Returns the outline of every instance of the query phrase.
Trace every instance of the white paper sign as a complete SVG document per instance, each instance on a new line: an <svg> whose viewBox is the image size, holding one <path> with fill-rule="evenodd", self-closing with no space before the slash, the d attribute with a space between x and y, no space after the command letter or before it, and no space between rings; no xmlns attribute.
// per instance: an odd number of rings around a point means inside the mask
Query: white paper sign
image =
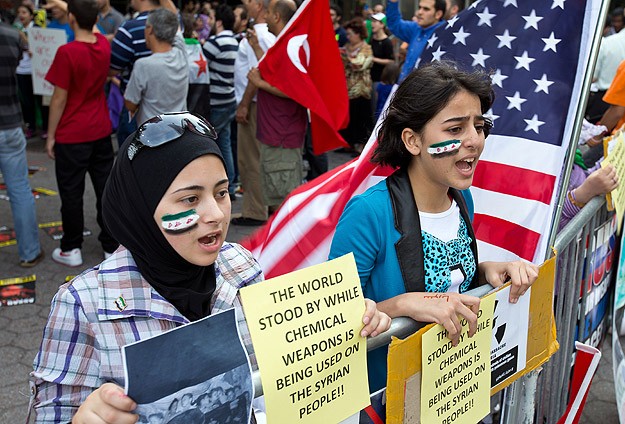
<svg viewBox="0 0 625 424"><path fill-rule="evenodd" d="M525 368L526 364L527 343L529 322L529 312L531 288L520 298L516 304L512 304L508 301L510 290L510 286L497 292L493 323L493 329L491 347L491 388L506 380L517 372Z"/></svg>
<svg viewBox="0 0 625 424"><path fill-rule="evenodd" d="M29 47L32 54L31 62L32 66L33 90L34 94L38 95L51 96L53 92L53 86L45 81L45 77L52 63L58 48L67 43L67 36L64 30L33 27L29 29L28 33L29 41Z"/></svg>

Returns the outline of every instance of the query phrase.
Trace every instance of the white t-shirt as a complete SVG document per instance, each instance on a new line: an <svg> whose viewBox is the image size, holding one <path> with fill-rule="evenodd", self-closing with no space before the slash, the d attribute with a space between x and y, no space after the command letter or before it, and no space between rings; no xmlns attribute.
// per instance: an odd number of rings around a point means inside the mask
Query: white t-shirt
<svg viewBox="0 0 625 424"><path fill-rule="evenodd" d="M258 66L258 60L254 52L247 39L243 38L239 45L235 62L234 73L234 85L236 101L238 105L241 101L248 83L247 75L251 69ZM254 31L256 32L261 48L266 52L275 42L276 37L269 31L266 23L254 24ZM253 100L256 101L256 96Z"/></svg>
<svg viewBox="0 0 625 424"><path fill-rule="evenodd" d="M458 239L458 235L461 217L459 207L453 199L449 209L440 213L433 213L419 212L421 228L422 232L426 232L440 241L444 243L448 243L453 240ZM459 292L460 284L465 281L465 277L463 273L460 269L453 269L450 274L451 278L451 285L448 290L450 292ZM423 260L427 261L429 257L425 256Z"/></svg>
<svg viewBox="0 0 625 424"><path fill-rule="evenodd" d="M611 84L616 74L617 69L619 65L625 58L625 32L621 31L620 32L602 39L596 63L594 77L596 80L594 84L598 90L607 90Z"/></svg>

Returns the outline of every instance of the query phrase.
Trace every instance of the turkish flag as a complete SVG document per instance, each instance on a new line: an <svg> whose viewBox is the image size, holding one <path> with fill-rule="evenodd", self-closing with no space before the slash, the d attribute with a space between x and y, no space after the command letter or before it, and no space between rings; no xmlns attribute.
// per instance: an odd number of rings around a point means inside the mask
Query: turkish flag
<svg viewBox="0 0 625 424"><path fill-rule="evenodd" d="M329 4L327 0L305 0L279 35L274 45L265 53L258 66L263 79L295 101L310 110L313 150L317 154L347 145L337 131L347 126L349 119L349 103L345 74L329 12Z"/></svg>

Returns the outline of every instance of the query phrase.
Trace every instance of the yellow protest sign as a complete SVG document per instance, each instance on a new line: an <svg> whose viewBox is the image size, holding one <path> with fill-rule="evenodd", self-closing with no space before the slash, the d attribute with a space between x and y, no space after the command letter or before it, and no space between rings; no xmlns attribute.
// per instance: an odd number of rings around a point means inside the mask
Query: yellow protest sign
<svg viewBox="0 0 625 424"><path fill-rule="evenodd" d="M495 297L491 294L481 300L478 315L478 324L477 331L473 337L469 337L469 326L465 319L461 320L463 326L458 345L454 347L444 327L438 324L423 334L422 343L423 367L421 389L421 423L462 424L473 424L479 421L490 412L490 349L492 333L492 323Z"/></svg>
<svg viewBox="0 0 625 424"><path fill-rule="evenodd" d="M404 339L393 338L389 346L388 363L387 398L387 413L386 424L415 423L421 422L421 409L427 408L428 404L421 405L421 382L423 374L422 362L422 355L423 335L436 325L430 324L412 335ZM556 331L552 305L554 292L555 270L556 258L555 256L541 264L538 278L532 286L530 297L529 320L526 354L526 366L491 389L490 395L495 394L529 372L538 368L550 358L558 349L559 345L556 339ZM422 421L429 424L430 421Z"/></svg>
<svg viewBox="0 0 625 424"><path fill-rule="evenodd" d="M360 336L365 307L359 279L353 254L349 254L331 261L287 274L240 290L242 302L253 343L261 376L268 422L283 423L336 423L352 415L369 405L366 359L366 339Z"/></svg>
<svg viewBox="0 0 625 424"><path fill-rule="evenodd" d="M612 164L615 167L618 178L622 182L625 175L625 139L623 131L619 131L613 138L608 141L609 147L606 148L607 154L601 165L604 169L608 164ZM613 206L616 211L617 219L617 233L620 235L623 218L625 211L625 187L621 182L607 197L609 207Z"/></svg>

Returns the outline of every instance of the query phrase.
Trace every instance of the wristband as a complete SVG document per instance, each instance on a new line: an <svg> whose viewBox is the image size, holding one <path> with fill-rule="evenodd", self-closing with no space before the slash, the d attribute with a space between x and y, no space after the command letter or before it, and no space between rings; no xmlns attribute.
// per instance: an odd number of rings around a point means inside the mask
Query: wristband
<svg viewBox="0 0 625 424"><path fill-rule="evenodd" d="M574 189L568 192L568 198L574 206L575 206L581 209L582 208L585 206L585 203L582 203L576 200L574 193Z"/></svg>

